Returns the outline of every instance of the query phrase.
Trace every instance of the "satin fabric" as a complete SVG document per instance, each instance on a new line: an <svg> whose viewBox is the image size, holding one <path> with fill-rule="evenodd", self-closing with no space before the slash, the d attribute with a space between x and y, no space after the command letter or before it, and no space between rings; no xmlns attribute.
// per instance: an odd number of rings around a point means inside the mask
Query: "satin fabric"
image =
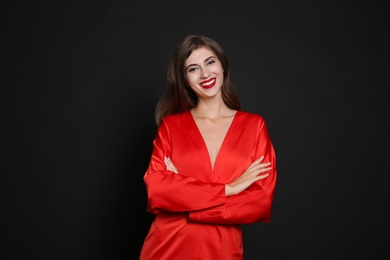
<svg viewBox="0 0 390 260"><path fill-rule="evenodd" d="M153 150L149 166L144 176L148 197L147 211L157 215L145 239L140 255L140 260L196 260L243 260L243 244L240 224L270 221L272 204L276 182L276 160L275 153L263 116L243 111L237 111L226 134L218 154L213 169L206 145L193 117L190 111L181 113L164 117L158 129L157 134L153 142ZM250 164L261 156L265 156L263 162L273 162L269 177L256 182L240 194L231 196L225 196L225 184L233 181L248 168ZM163 156L170 157L178 170L179 175L167 170Z"/></svg>

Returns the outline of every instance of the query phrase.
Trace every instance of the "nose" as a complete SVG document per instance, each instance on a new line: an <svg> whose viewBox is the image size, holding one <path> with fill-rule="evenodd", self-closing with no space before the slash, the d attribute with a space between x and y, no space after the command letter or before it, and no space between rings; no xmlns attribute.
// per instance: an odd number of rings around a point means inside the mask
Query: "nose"
<svg viewBox="0 0 390 260"><path fill-rule="evenodd" d="M201 71L201 78L208 78L210 73L209 72L207 68L202 68Z"/></svg>

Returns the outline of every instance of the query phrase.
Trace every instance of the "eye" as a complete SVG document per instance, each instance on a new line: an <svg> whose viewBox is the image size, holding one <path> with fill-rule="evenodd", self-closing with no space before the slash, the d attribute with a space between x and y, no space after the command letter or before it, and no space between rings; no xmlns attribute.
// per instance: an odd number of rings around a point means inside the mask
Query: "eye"
<svg viewBox="0 0 390 260"><path fill-rule="evenodd" d="M197 67L190 67L188 70L189 73L194 71L198 69Z"/></svg>
<svg viewBox="0 0 390 260"><path fill-rule="evenodd" d="M211 65L211 64L215 63L215 60L211 60L207 62L207 65Z"/></svg>

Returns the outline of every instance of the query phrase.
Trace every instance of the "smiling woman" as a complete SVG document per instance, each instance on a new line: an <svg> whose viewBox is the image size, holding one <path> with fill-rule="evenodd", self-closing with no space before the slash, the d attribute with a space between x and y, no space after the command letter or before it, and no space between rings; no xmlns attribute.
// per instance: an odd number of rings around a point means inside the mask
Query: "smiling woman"
<svg viewBox="0 0 390 260"><path fill-rule="evenodd" d="M140 260L189 259L233 259L242 260L243 256L242 234L240 224L270 221L272 204L276 182L276 156L264 119L261 115L240 110L240 104L229 79L229 69L227 57L219 44L208 37L193 35L189 35L175 49L168 68L167 87L165 95L160 101L156 109L156 121L159 127L153 143L153 150L149 166L144 176L148 197L148 211L156 215L145 240L140 255Z"/></svg>
<svg viewBox="0 0 390 260"><path fill-rule="evenodd" d="M222 86L223 78L223 70L222 65L217 58L213 55L212 51L205 47L200 47L193 51L185 63L186 71L186 77L187 83L191 88L198 96L200 95L205 98L206 97L212 97L218 94ZM211 91L204 91L209 90Z"/></svg>

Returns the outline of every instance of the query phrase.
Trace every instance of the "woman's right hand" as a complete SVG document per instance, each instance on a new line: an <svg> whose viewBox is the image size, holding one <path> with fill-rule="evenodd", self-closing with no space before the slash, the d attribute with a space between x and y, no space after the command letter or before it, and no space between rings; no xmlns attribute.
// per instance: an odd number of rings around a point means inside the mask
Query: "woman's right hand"
<svg viewBox="0 0 390 260"><path fill-rule="evenodd" d="M262 156L251 164L244 173L243 173L234 181L230 183L225 185L225 195L228 196L235 195L240 193L246 189L252 184L257 181L265 178L269 176L269 173L263 174L262 173L272 170L272 167L270 167L271 163L272 162L262 163L264 156Z"/></svg>
<svg viewBox="0 0 390 260"><path fill-rule="evenodd" d="M170 158L164 156L164 162L166 166L166 170L174 172L175 174L179 174L177 169L175 165L173 163Z"/></svg>

